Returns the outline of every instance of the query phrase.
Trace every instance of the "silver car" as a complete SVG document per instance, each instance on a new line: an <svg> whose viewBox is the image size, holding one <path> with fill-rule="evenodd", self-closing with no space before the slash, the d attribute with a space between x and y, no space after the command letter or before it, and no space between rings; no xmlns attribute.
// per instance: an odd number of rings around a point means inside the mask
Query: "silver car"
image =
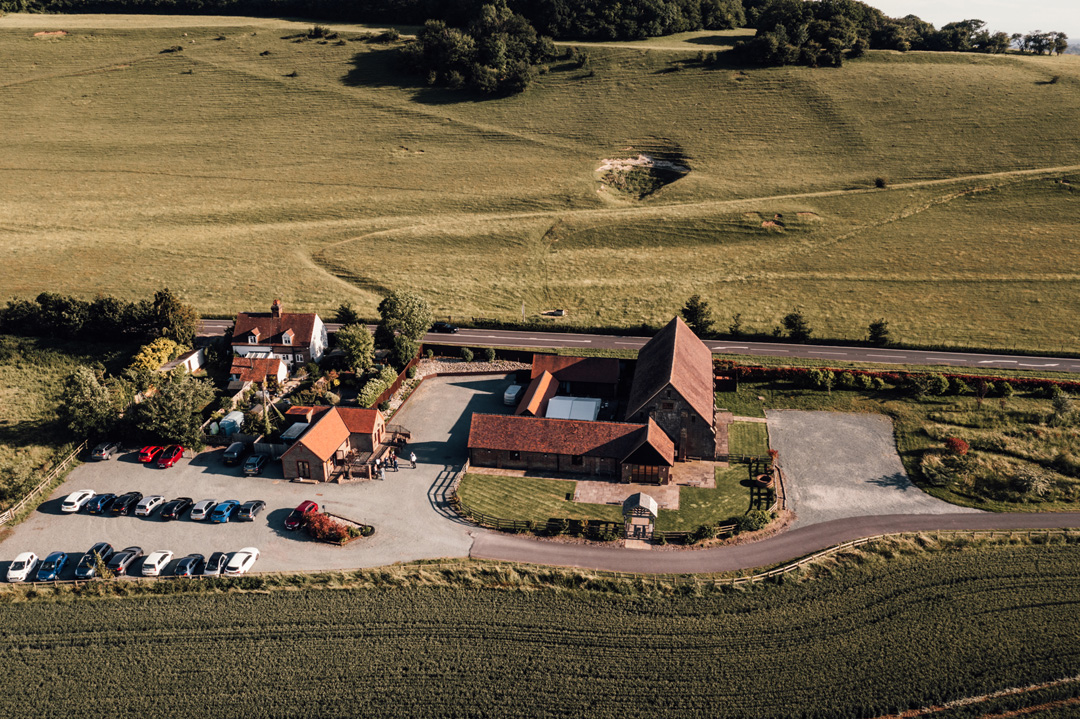
<svg viewBox="0 0 1080 719"><path fill-rule="evenodd" d="M136 516L145 517L149 516L165 501L165 497L161 495L152 495L143 498L138 504L135 511Z"/></svg>
<svg viewBox="0 0 1080 719"><path fill-rule="evenodd" d="M217 503L215 499L204 499L195 503L190 510L190 519L197 521L203 521L207 519Z"/></svg>

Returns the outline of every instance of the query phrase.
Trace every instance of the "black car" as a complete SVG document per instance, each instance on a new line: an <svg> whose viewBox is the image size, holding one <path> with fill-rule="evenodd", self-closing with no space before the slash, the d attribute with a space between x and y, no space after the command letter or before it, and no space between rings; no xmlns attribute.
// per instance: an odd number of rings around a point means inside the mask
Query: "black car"
<svg viewBox="0 0 1080 719"><path fill-rule="evenodd" d="M250 521L254 520L257 516L265 507L265 502L261 500L252 500L242 504L237 512L237 520L243 520Z"/></svg>
<svg viewBox="0 0 1080 719"><path fill-rule="evenodd" d="M222 574L228 561L228 553L220 552L214 552L206 562L202 570L202 576L218 576Z"/></svg>
<svg viewBox="0 0 1080 719"><path fill-rule="evenodd" d="M114 554L114 549L108 542L100 542L92 546L80 559L75 569L75 575L77 579L90 579L96 576L97 566L97 557L100 556L102 562L108 563Z"/></svg>
<svg viewBox="0 0 1080 719"><path fill-rule="evenodd" d="M110 513L120 515L127 515L133 512L135 508L144 496L141 493L132 491L117 497L113 500L109 508Z"/></svg>
<svg viewBox="0 0 1080 719"><path fill-rule="evenodd" d="M253 454L246 459L243 466L243 473L249 476L260 475L267 464L269 459L268 455L262 454Z"/></svg>
<svg viewBox="0 0 1080 719"><path fill-rule="evenodd" d="M162 506L160 515L162 520L166 521L180 519L183 514L191 509L194 501L188 497L181 497L169 501Z"/></svg>
<svg viewBox="0 0 1080 719"><path fill-rule="evenodd" d="M120 447L119 442L107 441L96 445L91 453L91 458L95 460L106 460L110 459L112 455L119 451Z"/></svg>
<svg viewBox="0 0 1080 719"><path fill-rule="evenodd" d="M192 554L179 559L174 569L174 575L178 577L192 577L201 574L205 565L204 557L200 554Z"/></svg>
<svg viewBox="0 0 1080 719"><path fill-rule="evenodd" d="M117 575L124 575L133 563L138 559L144 556L144 550L140 547L135 546L128 547L114 554L107 564L108 569Z"/></svg>
<svg viewBox="0 0 1080 719"><path fill-rule="evenodd" d="M234 442L228 446L223 455L223 460L224 464L232 466L240 464L247 452L247 445L241 442Z"/></svg>
<svg viewBox="0 0 1080 719"><path fill-rule="evenodd" d="M458 333L458 327L447 322L435 322L431 327L431 331L439 333Z"/></svg>
<svg viewBox="0 0 1080 719"><path fill-rule="evenodd" d="M85 511L91 514L104 514L110 507L112 503L116 498L116 495L112 493L97 494L89 500L84 506Z"/></svg>

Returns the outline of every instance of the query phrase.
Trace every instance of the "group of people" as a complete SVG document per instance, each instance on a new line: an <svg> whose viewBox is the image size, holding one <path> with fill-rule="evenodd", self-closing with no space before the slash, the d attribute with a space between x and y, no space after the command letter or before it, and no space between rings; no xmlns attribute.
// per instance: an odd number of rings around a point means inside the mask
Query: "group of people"
<svg viewBox="0 0 1080 719"><path fill-rule="evenodd" d="M379 476L380 480L385 480L385 473L388 466L394 471L398 471L398 459L396 450L391 449L385 459L379 458L375 459L374 464L375 469ZM417 459L414 452L410 452L409 459L412 468L416 468L416 463Z"/></svg>

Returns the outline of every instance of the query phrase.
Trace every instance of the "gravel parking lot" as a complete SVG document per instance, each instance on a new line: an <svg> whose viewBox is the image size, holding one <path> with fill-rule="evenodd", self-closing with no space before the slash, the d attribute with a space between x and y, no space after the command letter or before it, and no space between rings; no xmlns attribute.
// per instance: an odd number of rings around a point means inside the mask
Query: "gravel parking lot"
<svg viewBox="0 0 1080 719"><path fill-rule="evenodd" d="M783 410L767 412L770 443L779 453L779 461L785 477L789 508L797 513L796 527L843 518L872 515L917 514L948 514L979 511L950 504L926 494L910 481L896 451L891 419L877 414L822 412Z"/></svg>
<svg viewBox="0 0 1080 719"><path fill-rule="evenodd" d="M283 480L280 463L271 461L262 477L243 477L239 467L224 466L221 448L181 460L174 468L161 470L140 464L134 451L108 461L87 463L72 471L67 481L0 545L0 576L5 575L10 560L23 551L33 551L41 557L56 549L75 554L63 578L72 578L74 561L94 543L105 540L118 549L135 544L149 553L163 548L176 552L176 558L196 552L207 556L214 551L235 551L251 545L262 551L253 571L317 570L377 566L418 559L467 556L472 543L468 525L452 519L441 493L465 460L471 412L504 412L501 398L508 381L501 376L428 378L392 421L413 431L409 449L418 455L418 467L412 470L406 461L397 472L388 472L386 479L347 484L297 484ZM184 519L172 522L160 521L159 510L148 518L61 514L59 505L70 492L85 488L98 492L160 494L168 498L264 500L268 505L256 521L212 524ZM293 507L310 498L334 513L375 526L376 534L341 548L309 540L303 533L285 531L282 523ZM141 563L132 568L138 574Z"/></svg>

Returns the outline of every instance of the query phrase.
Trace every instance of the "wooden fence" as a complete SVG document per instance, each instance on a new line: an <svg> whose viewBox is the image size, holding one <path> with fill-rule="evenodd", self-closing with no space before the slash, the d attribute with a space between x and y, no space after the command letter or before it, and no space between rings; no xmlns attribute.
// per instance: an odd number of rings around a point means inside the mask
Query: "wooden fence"
<svg viewBox="0 0 1080 719"><path fill-rule="evenodd" d="M44 479L22 499L12 507L0 514L0 526L12 521L16 514L20 511L40 492L47 487L64 471L75 461L79 454L87 448L89 440L84 440L49 471Z"/></svg>

